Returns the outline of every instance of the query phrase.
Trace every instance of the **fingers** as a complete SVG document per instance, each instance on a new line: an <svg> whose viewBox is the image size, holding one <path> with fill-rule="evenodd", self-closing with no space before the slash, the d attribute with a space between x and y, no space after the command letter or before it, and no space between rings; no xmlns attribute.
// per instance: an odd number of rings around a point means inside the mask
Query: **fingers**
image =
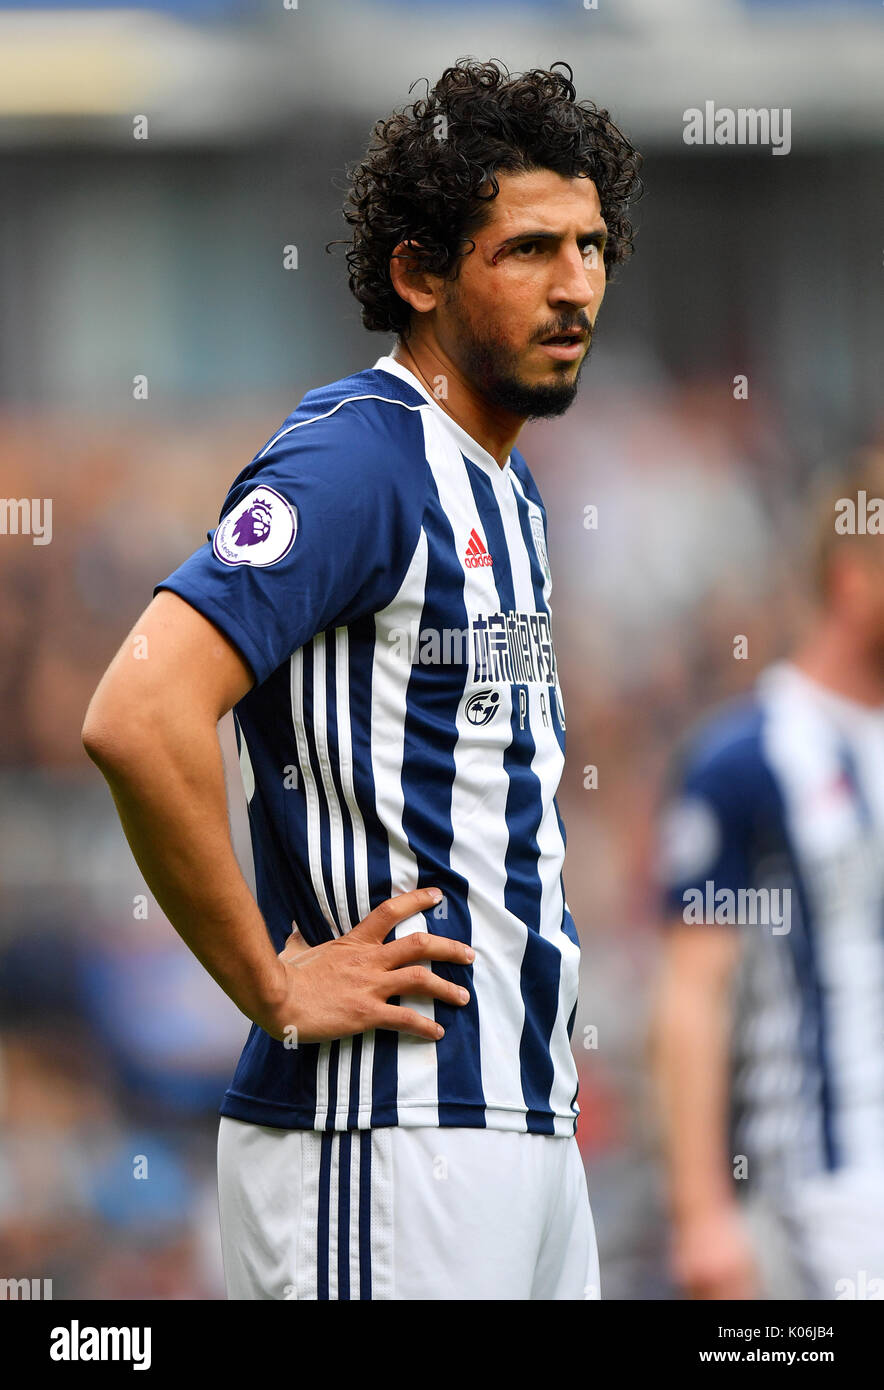
<svg viewBox="0 0 884 1390"><path fill-rule="evenodd" d="M419 995L435 998L454 1005L462 1006L469 1002L470 996L468 990L443 978L423 966L408 966L389 972L384 978L387 995Z"/></svg>
<svg viewBox="0 0 884 1390"><path fill-rule="evenodd" d="M377 1027L407 1034L432 1041L438 1041L444 1034L444 1030L434 1019L425 1017L415 1010L398 1006L386 1005L379 1010Z"/></svg>
<svg viewBox="0 0 884 1390"><path fill-rule="evenodd" d="M470 964L475 958L475 951L465 943L453 939L424 932L414 932L397 940L387 943L383 949L384 968L393 969L422 960L444 961L466 965Z"/></svg>
<svg viewBox="0 0 884 1390"><path fill-rule="evenodd" d="M358 934L365 939L380 944L398 923L418 913L430 910L442 900L442 892L437 888L424 888L391 897L377 907L365 918L352 929L351 936Z"/></svg>

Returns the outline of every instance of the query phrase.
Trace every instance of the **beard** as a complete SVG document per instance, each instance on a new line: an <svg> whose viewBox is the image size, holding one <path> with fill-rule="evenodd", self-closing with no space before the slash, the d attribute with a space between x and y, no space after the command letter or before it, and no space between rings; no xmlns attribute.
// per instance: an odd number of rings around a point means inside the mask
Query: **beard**
<svg viewBox="0 0 884 1390"><path fill-rule="evenodd" d="M561 374L561 380L540 384L526 383L519 373L519 354L487 334L483 336L467 314L461 313L457 338L459 364L474 386L488 402L526 420L550 418L562 415L572 404L576 396L582 371L590 355L595 330L583 313L578 315L580 326L589 336L587 350L576 372L572 375L573 362L552 362L554 369Z"/></svg>

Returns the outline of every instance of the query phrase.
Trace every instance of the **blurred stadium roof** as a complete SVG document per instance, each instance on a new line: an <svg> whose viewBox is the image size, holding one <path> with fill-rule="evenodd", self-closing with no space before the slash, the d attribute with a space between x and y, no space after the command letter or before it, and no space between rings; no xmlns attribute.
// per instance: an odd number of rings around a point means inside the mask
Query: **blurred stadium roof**
<svg viewBox="0 0 884 1390"><path fill-rule="evenodd" d="M500 57L514 70L566 59L574 69L579 91L607 106L645 146L679 144L684 110L712 98L719 107L791 107L793 149L799 153L803 136L815 143L881 139L884 41L880 0L599 0L596 10L585 0L444 0L276 0L261 5L240 0L136 0L126 5L0 0L0 144L53 143L117 144L131 140L134 115L150 116L150 141L160 145L229 145L284 130L305 113L331 111L370 118L408 100L408 84L418 77L434 78L446 63L466 54Z"/></svg>

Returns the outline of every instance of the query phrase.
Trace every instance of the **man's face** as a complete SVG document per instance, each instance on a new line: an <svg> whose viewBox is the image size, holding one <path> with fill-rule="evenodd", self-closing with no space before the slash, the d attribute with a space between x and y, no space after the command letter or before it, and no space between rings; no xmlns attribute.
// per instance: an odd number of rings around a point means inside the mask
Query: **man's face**
<svg viewBox="0 0 884 1390"><path fill-rule="evenodd" d="M851 633L853 641L880 673L884 671L884 555L881 550L881 537L846 537L836 546L832 560L825 604L832 619Z"/></svg>
<svg viewBox="0 0 884 1390"><path fill-rule="evenodd" d="M568 178L546 169L528 173L499 175L500 194L492 201L490 222L473 234L476 249L464 257L458 279L444 284L434 326L441 345L487 401L525 419L560 415L573 401L605 289L606 274L603 256L606 229L595 184L587 178ZM551 336L575 334L567 343L549 343Z"/></svg>
<svg viewBox="0 0 884 1390"><path fill-rule="evenodd" d="M884 671L884 561L881 554L879 537L874 537L872 545L867 545L861 549L857 545L857 560L860 566L861 578L858 597L856 601L857 619L868 650L878 669Z"/></svg>

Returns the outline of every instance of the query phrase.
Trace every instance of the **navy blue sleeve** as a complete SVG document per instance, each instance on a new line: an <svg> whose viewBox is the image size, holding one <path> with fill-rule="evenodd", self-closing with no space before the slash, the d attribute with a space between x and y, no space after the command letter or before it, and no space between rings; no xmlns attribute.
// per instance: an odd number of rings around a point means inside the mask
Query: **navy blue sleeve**
<svg viewBox="0 0 884 1390"><path fill-rule="evenodd" d="M724 889L736 894L751 885L754 813L763 766L752 720L741 719L737 727L723 725L706 732L689 747L661 815L658 864L663 907L667 920L682 916L690 895L705 895L710 882L714 892Z"/></svg>
<svg viewBox="0 0 884 1390"><path fill-rule="evenodd" d="M399 589L419 539L426 494L426 465L420 421L402 410L392 431L389 419L377 419L372 402L348 404L328 419L308 420L283 434L239 475L228 493L216 529L207 533L208 541L153 590L173 590L221 629L247 660L259 685L309 639L329 627L343 625L384 608Z"/></svg>

